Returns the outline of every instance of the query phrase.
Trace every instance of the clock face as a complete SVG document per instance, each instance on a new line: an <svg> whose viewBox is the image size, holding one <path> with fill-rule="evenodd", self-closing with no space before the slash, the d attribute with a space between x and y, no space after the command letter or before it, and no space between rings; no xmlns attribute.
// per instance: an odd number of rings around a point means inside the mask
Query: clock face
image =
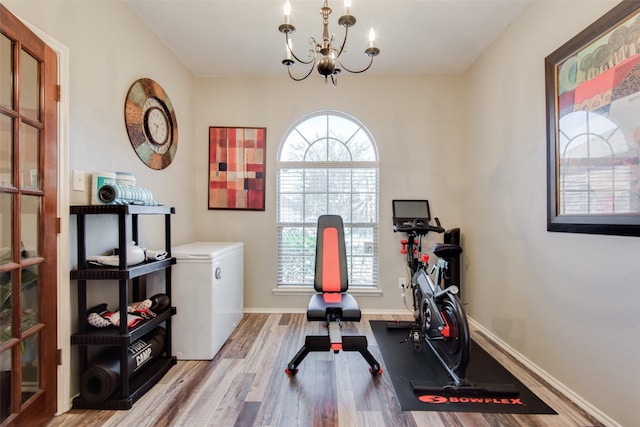
<svg viewBox="0 0 640 427"><path fill-rule="evenodd" d="M149 167L155 169L164 169L173 161L177 148L178 136L177 123L174 110L169 98L162 88L157 83L150 79L140 79L130 87L125 104L125 123L130 141L139 158Z"/></svg>
<svg viewBox="0 0 640 427"><path fill-rule="evenodd" d="M169 135L170 125L166 114L161 107L153 106L146 111L144 118L144 127L147 138L151 143L151 148L156 152L162 154L168 150L169 146L167 143L169 139Z"/></svg>

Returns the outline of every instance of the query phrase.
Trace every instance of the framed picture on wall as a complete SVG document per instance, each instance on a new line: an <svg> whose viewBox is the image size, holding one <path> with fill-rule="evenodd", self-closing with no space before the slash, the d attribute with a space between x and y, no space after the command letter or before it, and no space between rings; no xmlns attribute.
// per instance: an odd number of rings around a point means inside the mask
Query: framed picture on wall
<svg viewBox="0 0 640 427"><path fill-rule="evenodd" d="M232 127L209 127L209 164L208 209L229 209L265 211L265 192L266 128Z"/></svg>
<svg viewBox="0 0 640 427"><path fill-rule="evenodd" d="M640 1L623 1L587 28L547 57L545 61L545 80L546 88L548 157L548 231L640 236Z"/></svg>

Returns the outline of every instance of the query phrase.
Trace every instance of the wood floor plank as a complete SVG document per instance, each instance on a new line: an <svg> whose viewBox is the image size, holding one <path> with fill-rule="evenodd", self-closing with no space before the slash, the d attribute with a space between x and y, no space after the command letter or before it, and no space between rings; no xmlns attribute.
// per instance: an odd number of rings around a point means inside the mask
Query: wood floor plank
<svg viewBox="0 0 640 427"><path fill-rule="evenodd" d="M384 427L386 425L382 416L382 411L362 411L359 413L358 426Z"/></svg>
<svg viewBox="0 0 640 427"><path fill-rule="evenodd" d="M304 314L253 314L246 314L238 327L212 361L179 361L156 386L146 394L129 411L72 410L51 420L48 427L73 426L109 427L124 426L195 426L199 427L218 426L338 426L351 427L359 426L502 427L557 427L602 426L599 422L510 355L503 351L479 331L472 330L472 335L483 348L557 411L559 415L527 415L402 411L369 324L368 320L411 320L409 316L364 315L361 322L344 322L342 330L343 335L366 335L371 352L383 366L383 374L373 378L366 362L358 352L330 352L310 353L300 365L298 375L289 376L283 371L304 342L304 335L321 335L327 333L320 322L308 322Z"/></svg>
<svg viewBox="0 0 640 427"><path fill-rule="evenodd" d="M251 427L254 425L257 414L260 407L260 403L258 402L244 401L239 416L234 425L234 427Z"/></svg>
<svg viewBox="0 0 640 427"><path fill-rule="evenodd" d="M357 425L358 413L355 408L355 401L354 396L351 390L337 390L338 427L349 427Z"/></svg>
<svg viewBox="0 0 640 427"><path fill-rule="evenodd" d="M421 411L417 412L412 412L412 415L415 421L418 426L441 427L448 427L443 422L438 412L426 411ZM472 424L469 425L472 426Z"/></svg>
<svg viewBox="0 0 640 427"><path fill-rule="evenodd" d="M264 324L271 316L267 314L254 314L250 315L245 315L238 326L231 335L217 356L226 358L230 357L237 358L245 358L247 353L254 347L256 338L262 331Z"/></svg>
<svg viewBox="0 0 640 427"><path fill-rule="evenodd" d="M187 400L182 403L182 410L177 418L178 425L207 425L208 421L216 416L216 410L222 403L225 397L226 393L232 385L238 370L237 364L234 359L218 359L215 364L211 364L212 369L202 375L204 379L189 395Z"/></svg>

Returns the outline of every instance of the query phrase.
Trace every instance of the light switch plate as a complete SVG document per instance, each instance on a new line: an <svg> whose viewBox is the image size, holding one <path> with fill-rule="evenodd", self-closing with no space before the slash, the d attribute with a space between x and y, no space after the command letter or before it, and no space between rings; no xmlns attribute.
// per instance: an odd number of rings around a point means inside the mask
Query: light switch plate
<svg viewBox="0 0 640 427"><path fill-rule="evenodd" d="M74 191L85 191L85 172L83 171L77 170L73 170L72 177L72 187Z"/></svg>

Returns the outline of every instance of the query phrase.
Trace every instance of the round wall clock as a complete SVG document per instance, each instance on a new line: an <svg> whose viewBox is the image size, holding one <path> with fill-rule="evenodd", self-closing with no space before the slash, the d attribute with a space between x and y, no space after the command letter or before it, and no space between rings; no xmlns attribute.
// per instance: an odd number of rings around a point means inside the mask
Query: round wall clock
<svg viewBox="0 0 640 427"><path fill-rule="evenodd" d="M159 170L167 167L172 161L177 150L178 138L178 131L175 113L169 97L158 83L148 78L142 78L133 83L128 92L125 103L125 124L130 141L138 157L150 168Z"/></svg>

